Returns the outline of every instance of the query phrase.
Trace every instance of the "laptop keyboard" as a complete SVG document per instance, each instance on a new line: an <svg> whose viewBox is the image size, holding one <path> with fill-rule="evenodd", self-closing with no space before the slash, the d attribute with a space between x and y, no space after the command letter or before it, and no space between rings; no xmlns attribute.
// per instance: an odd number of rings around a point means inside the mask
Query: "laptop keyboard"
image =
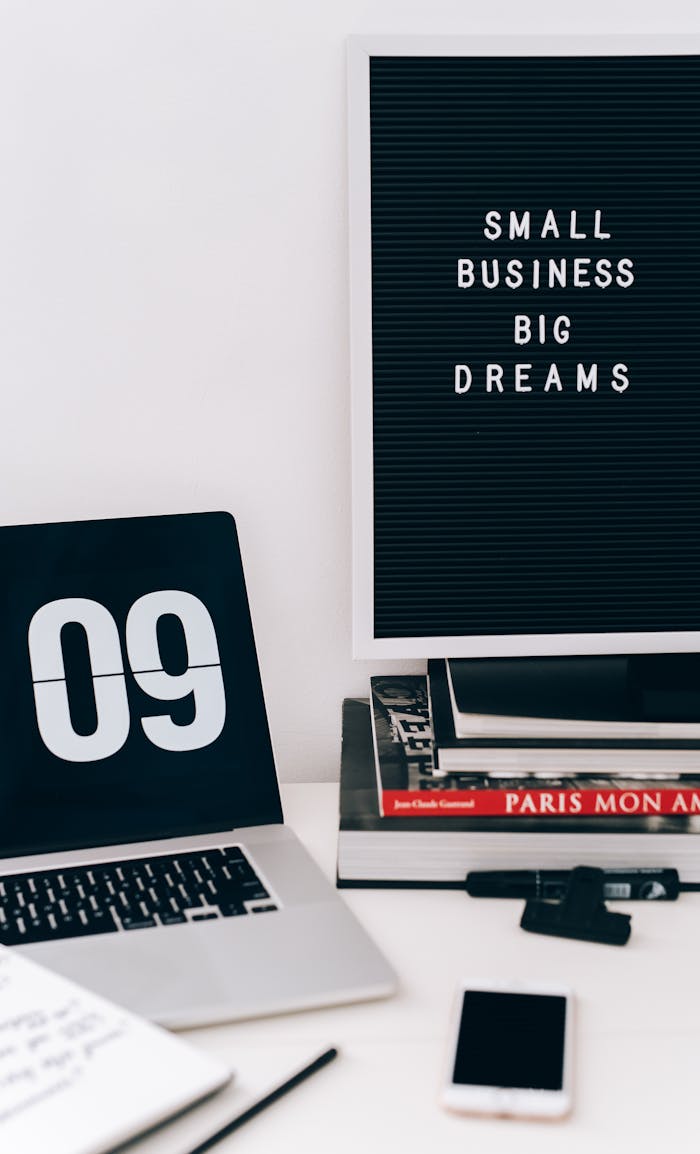
<svg viewBox="0 0 700 1154"><path fill-rule="evenodd" d="M278 908L240 847L225 847L118 861L26 874L0 875L0 944L10 946L96 934L120 932L270 912Z"/></svg>

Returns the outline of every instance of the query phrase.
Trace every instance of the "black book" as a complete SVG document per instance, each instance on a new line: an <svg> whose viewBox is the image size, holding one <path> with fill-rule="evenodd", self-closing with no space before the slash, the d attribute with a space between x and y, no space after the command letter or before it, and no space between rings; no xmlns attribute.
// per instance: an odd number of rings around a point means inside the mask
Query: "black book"
<svg viewBox="0 0 700 1154"><path fill-rule="evenodd" d="M467 772L550 773L556 776L590 774L597 776L639 777L645 781L656 775L660 780L700 774L700 739L682 738L583 737L562 731L553 736L535 735L521 737L495 733L460 737L455 727L453 700L449 670L457 663L430 659L428 667L431 712L435 744L435 764L444 773ZM475 666L485 664L477 660Z"/></svg>
<svg viewBox="0 0 700 1154"><path fill-rule="evenodd" d="M338 886L460 887L469 869L569 869L582 863L606 868L646 866L678 867L684 881L700 881L700 817L592 817L382 817L380 813L369 701L348 698L343 704L338 871Z"/></svg>
<svg viewBox="0 0 700 1154"><path fill-rule="evenodd" d="M447 681L457 738L491 737L538 738L553 737L648 740L700 739L700 664L697 654L627 656L583 657L574 660L563 657L454 659L446 661Z"/></svg>

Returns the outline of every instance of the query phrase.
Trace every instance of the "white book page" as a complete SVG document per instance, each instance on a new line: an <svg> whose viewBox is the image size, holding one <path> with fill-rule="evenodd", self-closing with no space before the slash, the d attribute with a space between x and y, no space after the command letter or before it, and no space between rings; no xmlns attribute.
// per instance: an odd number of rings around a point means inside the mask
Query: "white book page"
<svg viewBox="0 0 700 1154"><path fill-rule="evenodd" d="M0 1150L15 1154L103 1154L226 1084L232 1075L223 1065L171 1035L23 957L17 950L0 947Z"/></svg>

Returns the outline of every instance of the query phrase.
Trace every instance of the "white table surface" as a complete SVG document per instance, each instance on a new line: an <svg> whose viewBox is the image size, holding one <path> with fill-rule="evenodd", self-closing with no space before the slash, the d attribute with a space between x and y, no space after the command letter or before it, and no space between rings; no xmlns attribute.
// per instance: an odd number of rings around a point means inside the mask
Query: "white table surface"
<svg viewBox="0 0 700 1154"><path fill-rule="evenodd" d="M700 895L685 895L676 904L616 903L615 908L633 914L632 938L624 949L525 934L519 927L521 902L476 901L454 891L345 890L342 894L399 973L400 994L385 1001L315 1011L188 1032L185 1037L234 1066L264 1048L297 1054L300 1043L338 1045L342 1056L219 1144L215 1153L354 1154L395 1151L410 1154L512 1151L516 1154L648 1151L697 1149L700 1136ZM443 1112L436 1100L451 1005L459 978L486 975L566 981L577 994L575 1106L569 1121L550 1123L456 1117ZM282 788L285 817L329 876L334 877L337 828L337 785L299 784Z"/></svg>

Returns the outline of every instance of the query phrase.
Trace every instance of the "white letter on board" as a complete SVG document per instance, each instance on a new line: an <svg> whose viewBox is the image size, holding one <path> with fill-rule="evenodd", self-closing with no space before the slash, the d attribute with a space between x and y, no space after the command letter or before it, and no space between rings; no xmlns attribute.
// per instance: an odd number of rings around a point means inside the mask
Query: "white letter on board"
<svg viewBox="0 0 700 1154"><path fill-rule="evenodd" d="M474 264L472 260L468 259L458 259L457 284L459 288L468 288L473 286L474 282Z"/></svg>
<svg viewBox="0 0 700 1154"><path fill-rule="evenodd" d="M521 384L529 378L529 371L532 367L532 364L515 364L515 391L521 393L532 392L532 386Z"/></svg>
<svg viewBox="0 0 700 1154"><path fill-rule="evenodd" d="M509 237L512 240L518 237L524 239L530 239L530 210L524 212L521 218L518 217L517 212L513 211L510 212Z"/></svg>
<svg viewBox="0 0 700 1154"><path fill-rule="evenodd" d="M514 316L514 343L519 344L526 344L530 342L531 338L531 323L528 316L519 314Z"/></svg>
<svg viewBox="0 0 700 1154"><path fill-rule="evenodd" d="M629 385L629 379L627 375L628 369L627 365L623 363L613 365L611 385L614 390L619 393L625 392Z"/></svg>
<svg viewBox="0 0 700 1154"><path fill-rule="evenodd" d="M492 393L494 384L497 391L501 393L504 391L502 382L503 376L503 367L498 364L487 364L486 369L486 389L487 393Z"/></svg>
<svg viewBox="0 0 700 1154"><path fill-rule="evenodd" d="M502 232L500 223L501 215L499 211L491 210L485 214L485 226L483 230L483 234L486 239L495 240L501 236Z"/></svg>
<svg viewBox="0 0 700 1154"><path fill-rule="evenodd" d="M455 365L454 378L454 386L456 394L462 394L468 392L471 386L472 380L472 374L468 365Z"/></svg>

